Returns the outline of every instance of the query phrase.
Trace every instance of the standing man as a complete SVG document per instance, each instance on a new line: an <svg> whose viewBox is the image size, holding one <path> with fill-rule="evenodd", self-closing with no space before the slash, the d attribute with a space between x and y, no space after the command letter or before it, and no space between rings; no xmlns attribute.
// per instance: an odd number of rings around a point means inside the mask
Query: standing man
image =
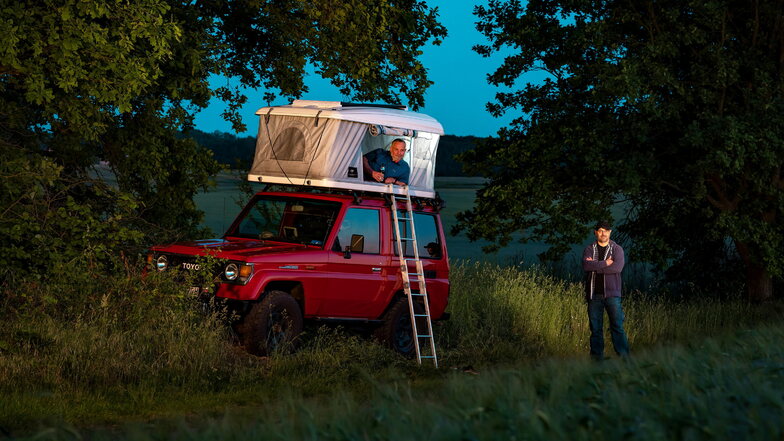
<svg viewBox="0 0 784 441"><path fill-rule="evenodd" d="M611 335L614 348L617 354L622 357L629 357L629 351L628 339L623 327L624 317L621 301L621 273L625 263L623 248L609 238L613 229L607 221L598 222L594 231L597 240L586 248L583 253L582 265L585 272L585 296L587 301L590 332L590 355L595 360L602 360L604 356L604 331L603 324L604 312L606 309L609 320Z"/></svg>
<svg viewBox="0 0 784 441"><path fill-rule="evenodd" d="M407 185L409 181L410 167L403 158L406 152L406 142L402 139L398 138L393 140L388 151L380 148L372 151L363 156L363 166L365 179L387 184Z"/></svg>

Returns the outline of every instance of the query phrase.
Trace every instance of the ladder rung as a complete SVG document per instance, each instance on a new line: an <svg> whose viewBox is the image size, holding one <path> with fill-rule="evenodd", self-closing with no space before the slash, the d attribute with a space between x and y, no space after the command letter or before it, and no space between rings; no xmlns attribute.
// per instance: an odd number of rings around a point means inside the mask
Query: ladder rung
<svg viewBox="0 0 784 441"><path fill-rule="evenodd" d="M408 238L402 237L404 238L399 238L402 240L411 241L415 240L412 238Z"/></svg>
<svg viewBox="0 0 784 441"><path fill-rule="evenodd" d="M426 314L414 314L415 317L428 317L428 315Z"/></svg>
<svg viewBox="0 0 784 441"><path fill-rule="evenodd" d="M418 333L417 337L420 338L432 338L432 335L428 334L419 335Z"/></svg>
<svg viewBox="0 0 784 441"><path fill-rule="evenodd" d="M433 359L436 357L434 356L428 356L422 355L418 358L425 359Z"/></svg>
<svg viewBox="0 0 784 441"><path fill-rule="evenodd" d="M423 297L427 294L417 293L411 293L412 296L421 296Z"/></svg>
<svg viewBox="0 0 784 441"><path fill-rule="evenodd" d="M408 275L410 276L414 275L412 276L423 276L423 274L421 273L410 273L409 271Z"/></svg>
<svg viewBox="0 0 784 441"><path fill-rule="evenodd" d="M399 222L400 220L407 221L411 220L410 218L404 217L398 217Z"/></svg>

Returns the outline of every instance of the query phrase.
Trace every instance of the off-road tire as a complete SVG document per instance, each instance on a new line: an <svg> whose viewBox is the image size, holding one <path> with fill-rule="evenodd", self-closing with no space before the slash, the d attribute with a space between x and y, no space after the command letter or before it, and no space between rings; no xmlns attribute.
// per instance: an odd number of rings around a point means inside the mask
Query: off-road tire
<svg viewBox="0 0 784 441"><path fill-rule="evenodd" d="M273 353L289 353L296 349L298 338L303 329L303 316L300 306L292 296L283 291L273 290L266 294L262 300L255 304L250 309L235 326L240 342L249 353L262 356L269 355Z"/></svg>
<svg viewBox="0 0 784 441"><path fill-rule="evenodd" d="M411 325L411 317L407 298L404 297L397 300L393 306L386 312L383 318L383 324L375 331L375 337L383 344L391 348L397 352L407 357L414 357L416 354L414 337ZM426 326L426 321L422 318L418 318L417 325L420 333L425 332ZM424 310L422 305L418 303L414 303L414 310L416 314L422 314Z"/></svg>

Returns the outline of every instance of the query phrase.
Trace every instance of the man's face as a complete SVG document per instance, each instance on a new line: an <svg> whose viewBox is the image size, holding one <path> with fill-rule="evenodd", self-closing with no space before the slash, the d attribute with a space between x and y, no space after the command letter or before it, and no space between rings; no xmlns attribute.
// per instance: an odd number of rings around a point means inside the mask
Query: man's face
<svg viewBox="0 0 784 441"><path fill-rule="evenodd" d="M601 244L607 243L609 241L612 230L604 229L605 228L600 228L596 230L595 229L595 234L597 241Z"/></svg>
<svg viewBox="0 0 784 441"><path fill-rule="evenodd" d="M397 141L399 142L393 142L390 148L390 153L393 160L396 163L402 160L406 151L406 146L404 142Z"/></svg>

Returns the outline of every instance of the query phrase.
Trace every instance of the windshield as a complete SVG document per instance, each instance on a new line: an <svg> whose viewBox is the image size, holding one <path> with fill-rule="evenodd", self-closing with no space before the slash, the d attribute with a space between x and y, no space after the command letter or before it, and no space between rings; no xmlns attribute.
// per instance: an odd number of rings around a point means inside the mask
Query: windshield
<svg viewBox="0 0 784 441"><path fill-rule="evenodd" d="M334 202L263 196L253 200L250 209L245 211L244 215L234 230L228 232L227 236L241 237L304 244L323 247L340 207L340 203Z"/></svg>

